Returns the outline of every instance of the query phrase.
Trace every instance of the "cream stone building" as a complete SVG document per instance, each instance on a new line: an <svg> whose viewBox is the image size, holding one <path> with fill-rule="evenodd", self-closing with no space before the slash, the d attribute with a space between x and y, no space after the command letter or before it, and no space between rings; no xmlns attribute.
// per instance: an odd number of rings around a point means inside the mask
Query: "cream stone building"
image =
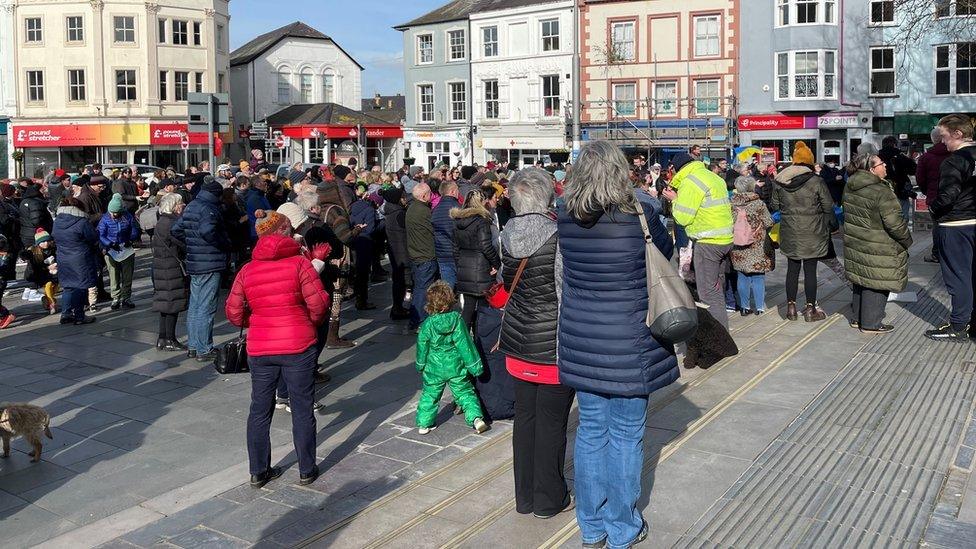
<svg viewBox="0 0 976 549"><path fill-rule="evenodd" d="M581 83L583 139L611 139L628 149L649 152L660 161L692 144L700 145L714 156L722 156L732 140L738 92L736 53L738 42L739 10L742 3L731 0L700 0L693 2L665 2L650 0L584 0L581 9Z"/></svg>
<svg viewBox="0 0 976 549"><path fill-rule="evenodd" d="M229 24L228 0L101 0L81 1L19 0L11 3L12 35L6 39L13 47L13 66L16 112L11 114L12 145L25 153L23 171L30 176L56 165L72 171L91 162L184 166L185 160L194 162L205 157L207 135L186 135L190 150L184 154L180 140L186 133L186 94L194 92L228 92Z"/></svg>

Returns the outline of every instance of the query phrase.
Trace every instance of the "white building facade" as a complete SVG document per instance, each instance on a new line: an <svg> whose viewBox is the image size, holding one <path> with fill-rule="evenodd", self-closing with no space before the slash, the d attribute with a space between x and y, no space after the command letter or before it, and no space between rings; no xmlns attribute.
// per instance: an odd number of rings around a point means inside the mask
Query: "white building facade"
<svg viewBox="0 0 976 549"><path fill-rule="evenodd" d="M291 105L323 103L335 103L354 110L361 110L363 67L328 36L300 22L296 22L256 38L233 52L231 59L231 93L235 123L245 127L256 121L263 121L269 116Z"/></svg>
<svg viewBox="0 0 976 549"><path fill-rule="evenodd" d="M471 13L472 54L471 73L473 96L473 118L476 128L475 141L475 162L512 162L521 166L533 164L554 149L567 149L567 123L571 124L571 102L574 83L573 60L576 38L574 34L573 1L564 0L552 2L527 2L523 6L501 10Z"/></svg>
<svg viewBox="0 0 976 549"><path fill-rule="evenodd" d="M14 177L14 162L10 155L13 154L12 135L9 129L9 119L16 115L16 96L14 84L14 59L13 42L2 38L13 36L13 17L14 7L12 3L2 3L0 7L0 178Z"/></svg>
<svg viewBox="0 0 976 549"><path fill-rule="evenodd" d="M227 92L228 84L229 18L227 0L165 0L159 3L135 0L49 2L41 0L21 0L13 4L13 31L5 38L14 50L14 86L17 108L12 123L13 146L25 154L21 172L32 177L57 165L74 172L84 165L95 162L183 166L206 158L206 134L189 134L190 151L181 150L181 137L186 135L187 93Z"/></svg>

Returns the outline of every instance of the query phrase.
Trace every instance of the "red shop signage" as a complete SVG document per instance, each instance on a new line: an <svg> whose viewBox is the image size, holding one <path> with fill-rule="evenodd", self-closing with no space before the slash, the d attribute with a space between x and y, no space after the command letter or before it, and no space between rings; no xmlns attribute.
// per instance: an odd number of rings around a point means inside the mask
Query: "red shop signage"
<svg viewBox="0 0 976 549"><path fill-rule="evenodd" d="M291 138L300 139L321 137L329 139L337 139L342 140L359 138L359 130L353 126L319 126L303 125L301 126L286 126L281 129L283 135ZM399 138L403 136L403 130L398 127L377 127L367 126L365 129L367 138Z"/></svg>
<svg viewBox="0 0 976 549"><path fill-rule="evenodd" d="M181 145L181 139L187 132L187 125L180 123L167 123L163 124L150 124L150 145ZM192 145L208 145L208 137L206 133L189 133L189 143Z"/></svg>
<svg viewBox="0 0 976 549"><path fill-rule="evenodd" d="M743 115L738 117L738 129L746 131L778 130L783 129L801 129L805 128L805 118L801 116L767 115Z"/></svg>
<svg viewBox="0 0 976 549"><path fill-rule="evenodd" d="M96 125L61 125L27 126L18 125L13 128L13 141L15 147L51 147L74 146L94 146L102 144L100 128Z"/></svg>

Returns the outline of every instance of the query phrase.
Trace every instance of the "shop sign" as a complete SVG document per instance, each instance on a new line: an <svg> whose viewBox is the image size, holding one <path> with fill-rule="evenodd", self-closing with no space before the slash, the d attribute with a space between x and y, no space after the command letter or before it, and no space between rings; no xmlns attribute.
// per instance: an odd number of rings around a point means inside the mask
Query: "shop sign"
<svg viewBox="0 0 976 549"><path fill-rule="evenodd" d="M359 130L353 126L304 126L286 126L282 128L282 133L287 136L298 139L312 138L341 139L358 139L359 135ZM397 138L403 136L403 131L397 127L365 127L366 135L369 138Z"/></svg>
<svg viewBox="0 0 976 549"><path fill-rule="evenodd" d="M184 136L188 136L188 145L208 145L209 141L206 133L187 133L187 125L183 123L166 123L162 124L150 124L150 145L181 145Z"/></svg>
<svg viewBox="0 0 976 549"><path fill-rule="evenodd" d="M69 125L18 125L13 127L14 146L22 148L95 146L118 145L145 145L150 143L150 130L148 124L71 124Z"/></svg>
<svg viewBox="0 0 976 549"><path fill-rule="evenodd" d="M813 117L774 115L743 115L738 117L738 129L741 131L758 131L813 128L817 127L817 119Z"/></svg>
<svg viewBox="0 0 976 549"><path fill-rule="evenodd" d="M402 129L398 127L388 127L372 128L366 127L366 134L367 138L402 138L404 134Z"/></svg>
<svg viewBox="0 0 976 549"><path fill-rule="evenodd" d="M818 127L822 129L825 128L853 128L860 127L859 115L856 113L829 113L818 118Z"/></svg>

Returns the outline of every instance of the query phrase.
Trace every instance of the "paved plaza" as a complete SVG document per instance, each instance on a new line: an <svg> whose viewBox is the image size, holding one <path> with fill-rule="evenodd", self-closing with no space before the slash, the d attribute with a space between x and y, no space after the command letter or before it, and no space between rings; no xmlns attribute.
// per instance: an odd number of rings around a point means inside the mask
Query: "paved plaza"
<svg viewBox="0 0 976 549"><path fill-rule="evenodd" d="M98 322L87 326L62 326L14 293L3 300L21 319L0 335L0 401L30 401L50 411L54 440L46 443L43 462L31 464L23 440L16 440L12 457L0 461L0 543L4 547L476 547L579 547L580 540L572 512L543 521L514 512L510 422L499 421L479 436L444 407L437 430L422 437L412 427L419 380L413 366L413 339L381 309L365 314L347 311L346 331L359 342L358 348L323 355L334 381L319 387L318 455L324 474L311 486L299 487L288 414L277 412L272 427L273 459L287 468L284 475L258 491L248 486L244 439L250 380L246 375L219 376L210 366L154 349L158 316L149 310L148 262L141 256L135 311L97 312ZM945 317L947 298L935 265L920 262L930 240L922 232L913 251L909 289L918 293L917 302L888 304L888 319L898 330L887 336L866 336L848 327L850 290L825 267L821 267L821 300L830 317L823 323L784 322L783 267L772 273L768 282L770 309L764 316L731 319L740 354L707 370L682 370L681 381L652 395L647 424L643 508L651 530L647 547L976 547L976 479L971 478L976 440L976 346L925 341L921 331ZM373 286L374 300L389 307L389 286ZM221 342L238 333L221 319L216 330ZM575 434L575 413L571 418L570 445ZM566 466L572 479L572 452Z"/></svg>

